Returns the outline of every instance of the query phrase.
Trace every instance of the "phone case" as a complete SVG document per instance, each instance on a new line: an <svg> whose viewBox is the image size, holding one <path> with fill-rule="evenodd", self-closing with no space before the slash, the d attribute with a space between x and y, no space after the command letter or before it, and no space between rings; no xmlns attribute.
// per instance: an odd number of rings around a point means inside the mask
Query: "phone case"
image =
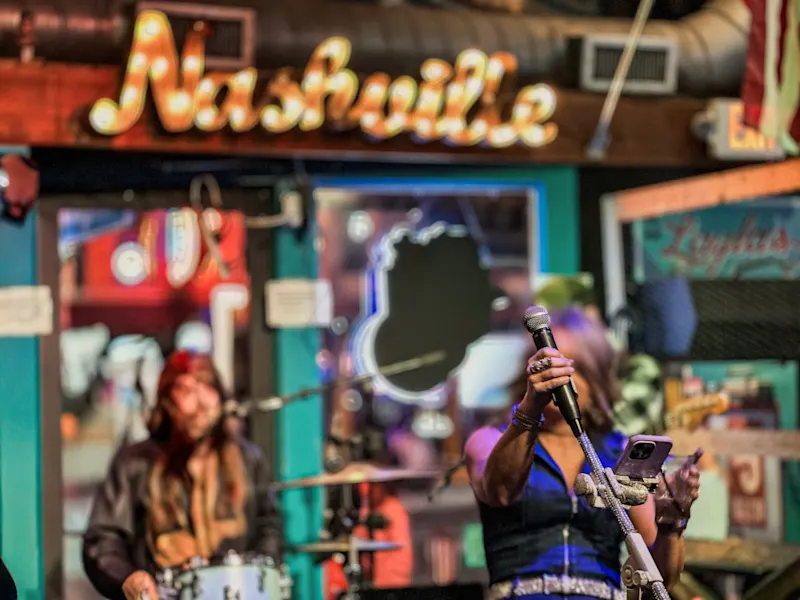
<svg viewBox="0 0 800 600"><path fill-rule="evenodd" d="M663 464L669 455L673 444L672 440L667 436L637 435L630 438L621 456L618 460L613 470L616 475L628 477L637 480L654 478L660 473ZM652 443L654 447L651 455L644 459L636 459L631 455L637 445L648 442Z"/></svg>

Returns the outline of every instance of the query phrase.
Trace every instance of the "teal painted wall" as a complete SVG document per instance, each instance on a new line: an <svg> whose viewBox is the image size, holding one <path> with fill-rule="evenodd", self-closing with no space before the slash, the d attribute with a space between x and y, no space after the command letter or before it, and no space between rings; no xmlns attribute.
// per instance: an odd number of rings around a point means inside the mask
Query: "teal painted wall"
<svg viewBox="0 0 800 600"><path fill-rule="evenodd" d="M0 338L0 553L15 578L21 600L44 600L44 580L42 560L42 517L39 344L37 337ZM36 251L36 213L31 212L23 226L19 227L0 221L0 288L8 286L31 286L37 284L38 270Z"/></svg>
<svg viewBox="0 0 800 600"><path fill-rule="evenodd" d="M546 239L541 266L543 272L565 274L573 274L579 272L581 267L579 192L577 168L568 166L558 166L526 170L527 177L539 180L544 190L544 205L545 219L542 225L546 232Z"/></svg>
<svg viewBox="0 0 800 600"><path fill-rule="evenodd" d="M323 468L323 405L318 395L288 405L277 413L277 433L275 442L278 460L277 479L282 481L320 474ZM318 329L286 329L276 331L276 391L278 395L293 393L303 388L319 385L319 371L315 358L320 349L320 337ZM281 493L281 505L284 517L286 544L297 544L318 541L323 522L323 491L318 488L289 490ZM317 256L313 246L314 228L310 226L305 236L300 240L293 231L283 228L275 229L274 260L276 278L317 278ZM288 554L287 563L295 582L293 600L319 600L323 598L321 569L312 562L315 557L307 554Z"/></svg>

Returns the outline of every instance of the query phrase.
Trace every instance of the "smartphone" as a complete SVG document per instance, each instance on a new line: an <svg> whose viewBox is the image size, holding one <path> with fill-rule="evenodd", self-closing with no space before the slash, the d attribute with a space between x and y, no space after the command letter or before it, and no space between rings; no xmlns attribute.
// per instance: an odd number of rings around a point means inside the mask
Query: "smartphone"
<svg viewBox="0 0 800 600"><path fill-rule="evenodd" d="M621 456L618 460L613 470L617 476L624 476L635 480L639 480L656 478L661 471L663 464L669 455L673 444L672 440L665 436L637 435L630 438Z"/></svg>

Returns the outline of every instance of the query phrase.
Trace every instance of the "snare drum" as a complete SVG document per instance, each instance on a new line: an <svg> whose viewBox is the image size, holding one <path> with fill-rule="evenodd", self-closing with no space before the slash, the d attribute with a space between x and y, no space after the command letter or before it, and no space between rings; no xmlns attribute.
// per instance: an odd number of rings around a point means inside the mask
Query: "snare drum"
<svg viewBox="0 0 800 600"><path fill-rule="evenodd" d="M172 584L175 600L288 600L291 595L291 587L284 568L277 567L272 559L254 554L240 554L231 552L218 559L213 559L206 564L185 569L172 576Z"/></svg>

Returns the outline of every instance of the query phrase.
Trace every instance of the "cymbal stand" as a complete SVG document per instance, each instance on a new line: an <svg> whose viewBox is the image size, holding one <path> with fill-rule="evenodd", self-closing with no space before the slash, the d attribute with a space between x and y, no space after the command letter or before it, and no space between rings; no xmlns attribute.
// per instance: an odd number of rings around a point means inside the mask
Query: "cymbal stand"
<svg viewBox="0 0 800 600"><path fill-rule="evenodd" d="M363 574L363 570L360 561L360 555L357 543L357 537L351 532L349 538L350 547L349 549L346 563L344 567L344 573L347 580L347 590L341 598L341 600L359 600L364 581Z"/></svg>

